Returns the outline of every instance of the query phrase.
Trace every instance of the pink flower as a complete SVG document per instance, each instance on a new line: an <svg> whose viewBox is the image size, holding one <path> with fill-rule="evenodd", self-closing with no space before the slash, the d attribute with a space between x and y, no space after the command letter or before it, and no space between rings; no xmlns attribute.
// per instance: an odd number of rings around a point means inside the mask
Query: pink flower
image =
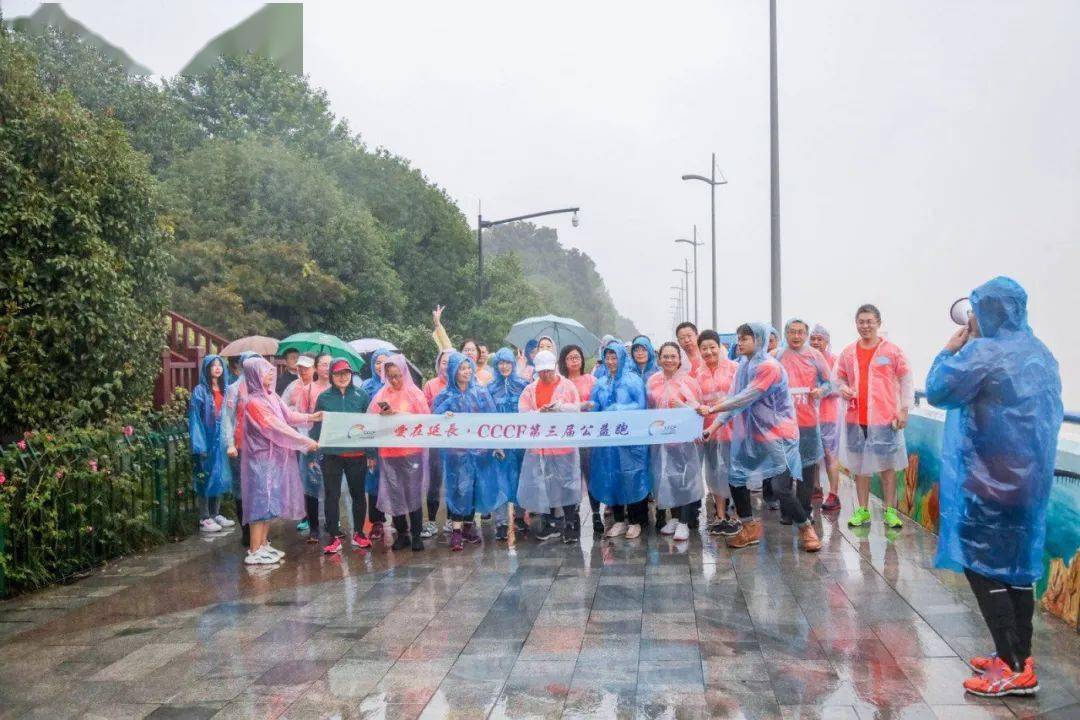
<svg viewBox="0 0 1080 720"><path fill-rule="evenodd" d="M25 451L27 447L27 444L25 440L21 440L17 442L17 446L20 450Z"/></svg>
<svg viewBox="0 0 1080 720"><path fill-rule="evenodd" d="M134 434L134 429L132 425L126 425L123 429L124 435L129 437Z"/></svg>
<svg viewBox="0 0 1080 720"><path fill-rule="evenodd" d="M89 466L92 472L97 472L98 470L98 465L96 461L97 460L90 460L89 462Z"/></svg>
<svg viewBox="0 0 1080 720"><path fill-rule="evenodd" d="M0 485L3 485L6 481L7 479L5 474L1 471L0 472Z"/></svg>

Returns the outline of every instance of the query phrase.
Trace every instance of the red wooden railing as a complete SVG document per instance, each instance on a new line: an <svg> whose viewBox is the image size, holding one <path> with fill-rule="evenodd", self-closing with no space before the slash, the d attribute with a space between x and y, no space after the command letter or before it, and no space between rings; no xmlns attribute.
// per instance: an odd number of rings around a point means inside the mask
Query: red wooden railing
<svg viewBox="0 0 1080 720"><path fill-rule="evenodd" d="M229 343L226 339L200 326L187 318L171 311L167 311L168 328L166 337L167 347L162 349L162 369L155 386L154 399L156 407L160 407L170 401L176 388L182 387L190 391L198 384L202 360L206 354L216 353Z"/></svg>

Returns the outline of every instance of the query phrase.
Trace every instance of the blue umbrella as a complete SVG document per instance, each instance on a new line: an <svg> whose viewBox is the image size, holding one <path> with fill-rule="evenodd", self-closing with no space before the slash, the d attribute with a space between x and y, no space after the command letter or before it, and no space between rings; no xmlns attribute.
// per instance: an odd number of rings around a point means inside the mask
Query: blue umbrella
<svg viewBox="0 0 1080 720"><path fill-rule="evenodd" d="M559 348L572 344L580 346L588 357L598 351L599 339L576 320L552 315L545 315L522 320L514 324L505 340L522 349L528 341L545 336L551 337Z"/></svg>

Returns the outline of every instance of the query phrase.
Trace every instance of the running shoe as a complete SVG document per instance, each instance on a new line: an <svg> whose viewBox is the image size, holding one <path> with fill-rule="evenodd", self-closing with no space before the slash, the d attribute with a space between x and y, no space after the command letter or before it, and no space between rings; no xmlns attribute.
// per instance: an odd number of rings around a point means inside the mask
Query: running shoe
<svg viewBox="0 0 1080 720"><path fill-rule="evenodd" d="M885 525L890 528L898 529L903 527L903 523L896 509L891 507L887 507L884 512L883 519Z"/></svg>
<svg viewBox="0 0 1080 720"><path fill-rule="evenodd" d="M229 519L224 516L219 514L212 519L222 528L229 528L235 526L235 521Z"/></svg>
<svg viewBox="0 0 1080 720"><path fill-rule="evenodd" d="M1033 662L1031 658L1026 661L1023 669L1019 672L1014 671L1000 658L995 657L993 662L984 673L968 679L963 682L964 689L969 693L982 697L996 698L1011 695L1034 695L1039 689L1038 679L1034 671Z"/></svg>
<svg viewBox="0 0 1080 720"><path fill-rule="evenodd" d="M998 656L995 653L988 656L977 656L970 659L968 663L974 672L981 674L987 671L995 662Z"/></svg>
<svg viewBox="0 0 1080 720"><path fill-rule="evenodd" d="M580 524L576 521L565 522L562 531L562 541L567 544L571 544L579 542L580 538Z"/></svg>
<svg viewBox="0 0 1080 720"><path fill-rule="evenodd" d="M447 518L443 526L443 533L448 534L452 534L454 531L453 522Z"/></svg>
<svg viewBox="0 0 1080 720"><path fill-rule="evenodd" d="M475 524L473 523L465 523L462 532L463 540L472 544L479 544L481 541L481 537Z"/></svg>
<svg viewBox="0 0 1080 720"><path fill-rule="evenodd" d="M508 525L502 524L497 526L495 536L496 541L503 542L508 541Z"/></svg>
<svg viewBox="0 0 1080 720"><path fill-rule="evenodd" d="M461 530L452 530L450 536L449 547L451 551L457 552L463 550L463 538Z"/></svg>
<svg viewBox="0 0 1080 720"><path fill-rule="evenodd" d="M871 525L871 515L869 509L864 507L857 507L848 521L848 525L851 527L859 527Z"/></svg>
<svg viewBox="0 0 1080 720"><path fill-rule="evenodd" d="M284 552L275 548L271 546L268 541L263 544L262 549L279 557L280 558L284 558L285 554Z"/></svg>
<svg viewBox="0 0 1080 720"><path fill-rule="evenodd" d="M735 535L740 531L742 526L740 522L726 518L716 521L708 530L711 535L731 536Z"/></svg>
<svg viewBox="0 0 1080 720"><path fill-rule="evenodd" d="M626 539L636 539L641 535L642 531L642 526L638 524L630 524L627 528L625 535Z"/></svg>
<svg viewBox="0 0 1080 720"><path fill-rule="evenodd" d="M220 532L222 528L213 518L206 518L201 520L199 526L199 531L205 533Z"/></svg>
<svg viewBox="0 0 1080 720"><path fill-rule="evenodd" d="M340 553L342 549L342 545L341 538L335 537L323 548L324 554L331 555Z"/></svg>
<svg viewBox="0 0 1080 720"><path fill-rule="evenodd" d="M689 539L690 531L688 524L680 522L677 522L676 527L672 535L673 539L677 542L687 541Z"/></svg>
<svg viewBox="0 0 1080 720"><path fill-rule="evenodd" d="M245 565L269 565L279 563L280 559L275 555L268 553L261 549L254 552L248 552L244 560Z"/></svg>
<svg viewBox="0 0 1080 720"><path fill-rule="evenodd" d="M419 538L428 539L438 534L438 528L437 524L431 521L428 521L423 523Z"/></svg>
<svg viewBox="0 0 1080 720"><path fill-rule="evenodd" d="M366 537L363 533L355 532L352 536L351 543L354 548L367 549L371 547L371 540Z"/></svg>
<svg viewBox="0 0 1080 720"><path fill-rule="evenodd" d="M841 510L841 503L837 495L830 493L825 501L821 504L821 510L829 512Z"/></svg>
<svg viewBox="0 0 1080 720"><path fill-rule="evenodd" d="M544 541L561 536L560 529L552 522L545 517L540 523L535 535L536 539L540 541Z"/></svg>
<svg viewBox="0 0 1080 720"><path fill-rule="evenodd" d="M309 521L305 519L296 524L296 530L301 533L309 532L310 528Z"/></svg>
<svg viewBox="0 0 1080 720"><path fill-rule="evenodd" d="M370 534L370 541L377 542L382 540L384 536L384 523L373 523Z"/></svg>
<svg viewBox="0 0 1080 720"><path fill-rule="evenodd" d="M661 535L674 535L680 523L677 519L672 518L658 530Z"/></svg>
<svg viewBox="0 0 1080 720"><path fill-rule="evenodd" d="M606 532L606 536L610 538L620 537L626 534L628 527L626 522L622 521L617 521Z"/></svg>

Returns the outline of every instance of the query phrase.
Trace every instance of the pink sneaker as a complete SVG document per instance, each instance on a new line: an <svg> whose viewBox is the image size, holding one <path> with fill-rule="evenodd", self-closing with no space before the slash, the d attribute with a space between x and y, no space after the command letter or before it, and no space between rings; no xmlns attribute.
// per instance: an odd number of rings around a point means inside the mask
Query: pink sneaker
<svg viewBox="0 0 1080 720"><path fill-rule="evenodd" d="M454 529L451 536L449 546L451 551L463 551L463 535L462 531L458 529Z"/></svg>
<svg viewBox="0 0 1080 720"><path fill-rule="evenodd" d="M837 511L841 509L841 504L839 498L834 494L830 493L824 503L822 503L821 508L824 511Z"/></svg>
<svg viewBox="0 0 1080 720"><path fill-rule="evenodd" d="M334 537L329 544L324 547L323 550L324 554L330 555L340 553L342 548L341 538L337 537Z"/></svg>
<svg viewBox="0 0 1080 720"><path fill-rule="evenodd" d="M361 549L367 549L371 547L371 541L361 533L357 532L352 535L352 546Z"/></svg>

